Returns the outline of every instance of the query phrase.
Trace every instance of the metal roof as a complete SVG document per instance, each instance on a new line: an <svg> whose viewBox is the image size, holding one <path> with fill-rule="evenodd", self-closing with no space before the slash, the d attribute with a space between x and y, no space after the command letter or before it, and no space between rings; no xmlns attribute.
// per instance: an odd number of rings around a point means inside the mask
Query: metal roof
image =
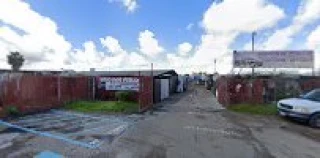
<svg viewBox="0 0 320 158"><path fill-rule="evenodd" d="M152 74L151 70L143 70L139 71L91 71L81 72L87 75L94 76L151 76ZM174 71L176 70L153 70L153 76L171 75L174 76L179 75Z"/></svg>

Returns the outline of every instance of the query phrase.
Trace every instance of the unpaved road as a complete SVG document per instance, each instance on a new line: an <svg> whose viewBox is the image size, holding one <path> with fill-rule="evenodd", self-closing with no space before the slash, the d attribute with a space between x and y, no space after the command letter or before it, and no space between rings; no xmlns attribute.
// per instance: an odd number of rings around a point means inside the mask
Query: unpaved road
<svg viewBox="0 0 320 158"><path fill-rule="evenodd" d="M320 157L320 131L315 129L282 120L276 117L263 117L249 116L232 113L225 110L221 110L221 106L213 99L211 94L202 87L197 87L186 94L180 94L173 97L170 101L165 103L162 108L158 108L154 113L155 117L138 123L130 132L126 132L123 136L113 143L113 154L122 157L167 157L174 158L179 157L202 158L222 157L231 158L272 157L287 158L300 157Z"/></svg>
<svg viewBox="0 0 320 158"><path fill-rule="evenodd" d="M146 113L143 120L139 121L119 137L115 139L109 144L105 144L99 149L86 149L48 138L40 137L25 133L19 134L19 136L13 135L6 135L0 134L0 140L6 138L14 137L12 142L4 141L6 146L0 149L1 156L6 157L30 157L44 150L48 150L59 153L68 157L89 157L146 158L177 158L182 157L199 158L204 157L233 158L269 157L290 158L299 157L318 158L320 155L320 130L310 128L306 126L281 119L277 117L262 117L245 115L233 113L225 110L218 104L211 94L202 87L196 86L186 93L176 95L164 102L152 113Z"/></svg>

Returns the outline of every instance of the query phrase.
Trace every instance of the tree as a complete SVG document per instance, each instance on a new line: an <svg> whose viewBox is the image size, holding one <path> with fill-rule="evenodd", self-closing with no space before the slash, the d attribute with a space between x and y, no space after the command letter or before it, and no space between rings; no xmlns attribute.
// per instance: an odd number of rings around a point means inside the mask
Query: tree
<svg viewBox="0 0 320 158"><path fill-rule="evenodd" d="M8 62L8 64L11 65L12 69L14 72L19 71L19 70L22 66L25 60L23 56L24 55L22 55L18 52L9 52L11 53L7 56Z"/></svg>

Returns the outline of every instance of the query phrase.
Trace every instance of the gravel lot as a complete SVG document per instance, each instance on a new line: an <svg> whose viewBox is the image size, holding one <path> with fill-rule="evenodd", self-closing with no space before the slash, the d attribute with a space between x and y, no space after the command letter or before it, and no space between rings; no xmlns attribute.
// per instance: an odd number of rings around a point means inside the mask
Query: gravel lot
<svg viewBox="0 0 320 158"><path fill-rule="evenodd" d="M91 149L85 148L47 137L41 137L33 134L10 130L10 132L0 132L0 152L2 157L31 157L43 151L52 151L68 157L134 157L132 158L148 157L152 158L157 157L188 157L192 158L199 157L219 157L234 158L244 157L248 158L253 157L279 157L283 158L304 157L312 157L317 158L320 154L320 130L309 128L308 126L273 116L254 116L239 114L227 111L218 104L210 92L206 91L203 87L195 86L186 93L175 95L171 98L157 106L153 113L147 112L142 115L131 117L140 118L121 135L111 140L106 140L98 149Z"/></svg>

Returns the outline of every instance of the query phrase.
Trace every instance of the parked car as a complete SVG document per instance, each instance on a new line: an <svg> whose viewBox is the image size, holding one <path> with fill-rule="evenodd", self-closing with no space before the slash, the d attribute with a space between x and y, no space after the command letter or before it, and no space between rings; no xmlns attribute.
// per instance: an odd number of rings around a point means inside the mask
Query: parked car
<svg viewBox="0 0 320 158"><path fill-rule="evenodd" d="M306 121L311 125L309 126L320 128L320 89L315 89L306 94L301 96L298 98L292 98L280 100L277 105L278 111L281 116L289 117L301 120Z"/></svg>

